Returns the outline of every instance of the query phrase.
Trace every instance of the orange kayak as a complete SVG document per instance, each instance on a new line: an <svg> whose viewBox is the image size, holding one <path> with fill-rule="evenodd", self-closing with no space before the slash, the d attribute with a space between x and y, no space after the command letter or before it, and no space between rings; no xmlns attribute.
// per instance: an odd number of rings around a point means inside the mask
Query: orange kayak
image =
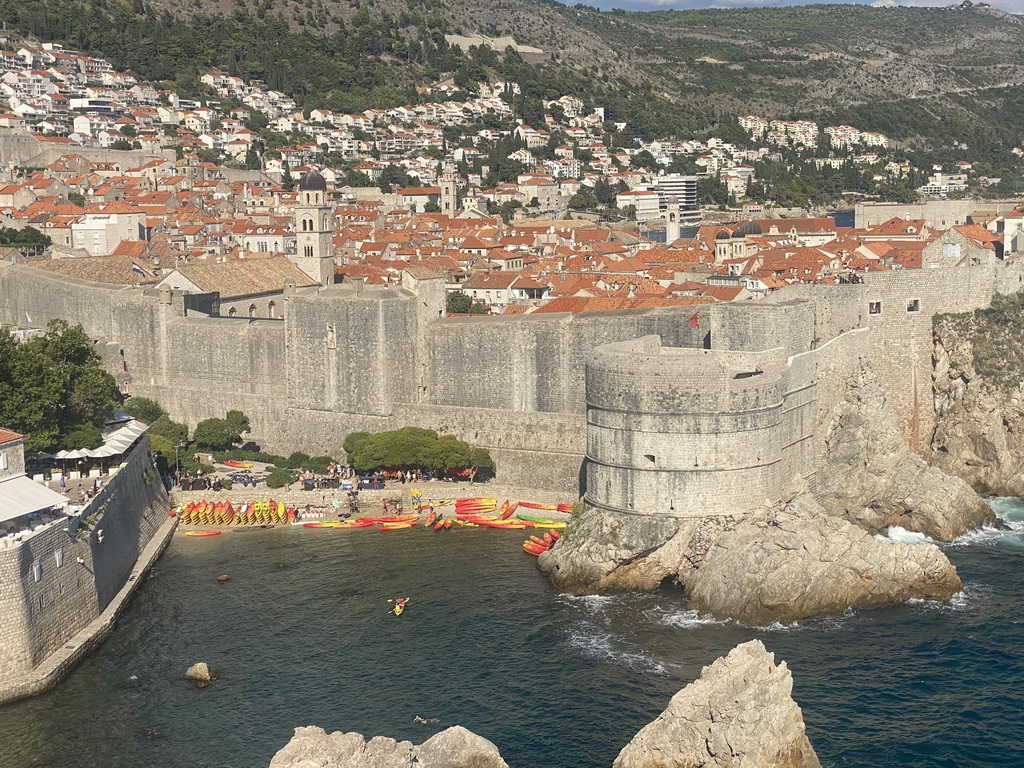
<svg viewBox="0 0 1024 768"><path fill-rule="evenodd" d="M205 530L201 531L189 531L185 532L186 536L200 537L220 535L222 531L216 530Z"/></svg>

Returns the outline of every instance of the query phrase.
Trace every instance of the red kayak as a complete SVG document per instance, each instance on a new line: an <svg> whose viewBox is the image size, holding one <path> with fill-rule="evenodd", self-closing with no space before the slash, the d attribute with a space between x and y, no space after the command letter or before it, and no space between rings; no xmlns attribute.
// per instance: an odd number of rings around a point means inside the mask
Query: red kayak
<svg viewBox="0 0 1024 768"><path fill-rule="evenodd" d="M449 530L452 528L453 522L451 519L446 519L443 524L445 530Z"/></svg>

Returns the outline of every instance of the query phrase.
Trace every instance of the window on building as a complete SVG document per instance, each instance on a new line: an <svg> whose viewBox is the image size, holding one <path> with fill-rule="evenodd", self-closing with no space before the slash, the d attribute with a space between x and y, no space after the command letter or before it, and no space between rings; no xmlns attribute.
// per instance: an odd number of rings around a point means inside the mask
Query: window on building
<svg viewBox="0 0 1024 768"><path fill-rule="evenodd" d="M268 318L272 318L276 317L275 312L276 305L274 301L270 301L268 304Z"/></svg>
<svg viewBox="0 0 1024 768"><path fill-rule="evenodd" d="M248 310L248 316L255 319L256 315L257 308L255 304L250 304Z"/></svg>
<svg viewBox="0 0 1024 768"><path fill-rule="evenodd" d="M42 575L42 564L38 562L33 565L33 571L34 581L38 583L41 579Z"/></svg>
<svg viewBox="0 0 1024 768"><path fill-rule="evenodd" d="M943 257L953 259L960 259L960 244L956 243L945 243L943 246Z"/></svg>
<svg viewBox="0 0 1024 768"><path fill-rule="evenodd" d="M5 470L9 468L8 459L8 455L5 453L0 453L0 470Z"/></svg>
<svg viewBox="0 0 1024 768"><path fill-rule="evenodd" d="M234 317L237 315L237 311L235 307L231 307L228 311L228 316L230 317Z"/></svg>
<svg viewBox="0 0 1024 768"><path fill-rule="evenodd" d="M266 241L259 241L257 245L257 252L268 252L268 246Z"/></svg>
<svg viewBox="0 0 1024 768"><path fill-rule="evenodd" d="M648 463L653 465L656 464L656 459L655 455L649 454L645 454L644 457L647 461Z"/></svg>
<svg viewBox="0 0 1024 768"><path fill-rule="evenodd" d="M880 315L882 312L882 301L876 301L874 302L869 302L868 311L870 315Z"/></svg>
<svg viewBox="0 0 1024 768"><path fill-rule="evenodd" d="M920 312L920 299L911 299L908 303L907 308L907 312Z"/></svg>

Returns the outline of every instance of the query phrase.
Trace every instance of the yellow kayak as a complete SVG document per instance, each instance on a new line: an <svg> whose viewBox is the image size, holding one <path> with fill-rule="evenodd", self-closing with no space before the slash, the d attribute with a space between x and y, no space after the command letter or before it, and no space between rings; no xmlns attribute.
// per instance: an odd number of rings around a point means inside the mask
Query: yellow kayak
<svg viewBox="0 0 1024 768"><path fill-rule="evenodd" d="M393 530L404 529L414 527L409 523L384 523L380 525L380 530L385 530L389 531Z"/></svg>
<svg viewBox="0 0 1024 768"><path fill-rule="evenodd" d="M535 528L558 529L563 529L567 527L567 522L549 522L543 523L539 522L535 522L533 526Z"/></svg>

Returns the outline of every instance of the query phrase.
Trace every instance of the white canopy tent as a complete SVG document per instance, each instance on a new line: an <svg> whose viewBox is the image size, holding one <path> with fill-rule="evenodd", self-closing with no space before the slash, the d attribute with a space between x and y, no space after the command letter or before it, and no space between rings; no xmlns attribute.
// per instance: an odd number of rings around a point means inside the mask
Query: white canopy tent
<svg viewBox="0 0 1024 768"><path fill-rule="evenodd" d="M68 504L68 499L61 494L57 493L42 485L33 481L23 474L0 479L0 523L30 514L54 507Z"/></svg>
<svg viewBox="0 0 1024 768"><path fill-rule="evenodd" d="M148 429L148 425L141 422L133 420L104 434L102 444L96 449L63 450L54 454L54 458L61 460L88 458L106 458L122 454L129 450L138 438Z"/></svg>

